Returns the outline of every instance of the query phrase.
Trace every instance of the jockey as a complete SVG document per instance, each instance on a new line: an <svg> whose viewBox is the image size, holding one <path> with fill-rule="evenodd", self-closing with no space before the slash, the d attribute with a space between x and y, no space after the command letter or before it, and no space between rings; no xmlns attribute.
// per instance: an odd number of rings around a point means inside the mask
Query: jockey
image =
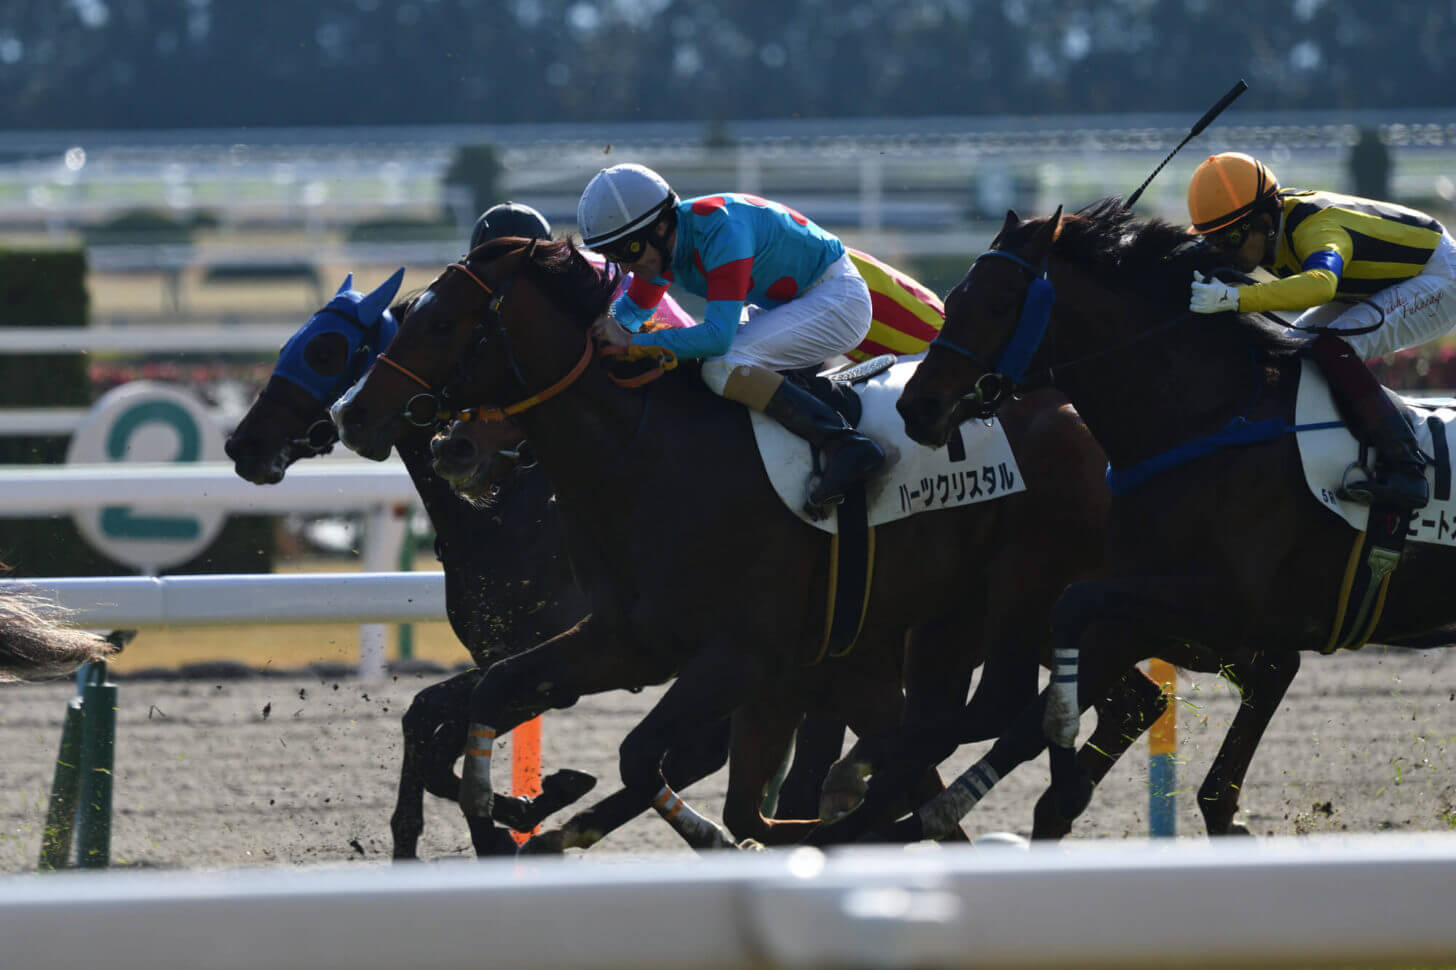
<svg viewBox="0 0 1456 970"><path fill-rule="evenodd" d="M1347 481L1341 494L1357 501L1385 500L1410 510L1426 505L1429 495L1422 454L1408 424L1363 362L1440 337L1456 326L1456 240L1431 216L1402 206L1320 191L1281 189L1271 171L1258 160L1238 152L1215 154L1199 165L1188 187L1188 206L1194 232L1204 235L1208 245L1246 273L1262 265L1281 279L1237 287L1195 274L1189 308L1197 313L1303 310L1295 325L1350 330L1385 324L1371 331L1342 338L1323 332L1312 341L1311 354L1325 375L1355 435L1376 449L1376 470L1368 481ZM1332 298L1349 295L1369 298L1375 303L1330 304Z"/></svg>
<svg viewBox="0 0 1456 970"><path fill-rule="evenodd" d="M592 327L598 344L661 346L683 359L702 358L702 380L714 393L762 412L811 444L823 462L822 473L810 491L805 511L817 517L883 464L886 456L875 442L850 427L834 410L778 372L811 366L855 348L868 334L872 315L870 291L839 240L790 208L751 195L727 193L682 201L657 172L633 163L603 169L590 180L579 201L578 222L585 244L634 275L632 285ZM639 329L674 281L708 301L704 322L696 327L648 334Z"/></svg>
<svg viewBox="0 0 1456 970"><path fill-rule="evenodd" d="M508 201L494 206L482 213L475 223L470 240L470 253L493 239L512 236L534 239L550 239L552 235L551 225L539 211L528 205ZM661 301L646 325L649 330L672 329L694 325L694 319L669 296ZM607 267L606 261L596 253L588 251L582 254L604 275ZM631 280L629 275L623 274L613 298L619 298L626 290Z"/></svg>

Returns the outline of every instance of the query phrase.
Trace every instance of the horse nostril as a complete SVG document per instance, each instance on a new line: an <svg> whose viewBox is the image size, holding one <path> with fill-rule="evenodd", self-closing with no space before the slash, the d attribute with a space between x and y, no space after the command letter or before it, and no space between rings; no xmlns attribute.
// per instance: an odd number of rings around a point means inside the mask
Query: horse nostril
<svg viewBox="0 0 1456 970"><path fill-rule="evenodd" d="M474 460L477 454L477 450L474 442L466 438L456 437L451 437L443 440L436 456L454 463L463 464Z"/></svg>

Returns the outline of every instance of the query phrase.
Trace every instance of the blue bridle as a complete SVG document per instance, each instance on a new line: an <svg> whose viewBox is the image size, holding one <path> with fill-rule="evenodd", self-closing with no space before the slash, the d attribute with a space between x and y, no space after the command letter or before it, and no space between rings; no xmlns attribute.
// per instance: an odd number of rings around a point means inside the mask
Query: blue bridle
<svg viewBox="0 0 1456 970"><path fill-rule="evenodd" d="M1035 266L1020 256L1004 250L991 249L978 256L972 265L989 256L1007 259L1023 268L1031 277L1028 289L1024 297L1019 320L1010 340L995 361L986 361L974 352L941 334L929 345L943 347L969 359L987 372L976 381L975 392L985 407L993 408L1005 395L1024 383L1026 369L1045 337L1055 300L1055 290L1048 277L1045 263Z"/></svg>

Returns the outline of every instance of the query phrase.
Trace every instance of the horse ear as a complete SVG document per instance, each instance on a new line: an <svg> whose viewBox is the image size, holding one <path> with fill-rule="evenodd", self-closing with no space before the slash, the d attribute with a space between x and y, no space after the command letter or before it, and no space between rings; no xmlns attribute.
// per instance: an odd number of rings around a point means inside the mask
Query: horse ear
<svg viewBox="0 0 1456 970"><path fill-rule="evenodd" d="M1020 219L1014 209L1008 209L1006 217L1000 234L1004 235L1020 223Z"/></svg>
<svg viewBox="0 0 1456 970"><path fill-rule="evenodd" d="M341 296L353 289L353 274L349 273L334 296Z"/></svg>
<svg viewBox="0 0 1456 970"><path fill-rule="evenodd" d="M373 323L388 308L401 286L405 270L402 266L382 284L360 302L358 310L359 319L367 325Z"/></svg>
<svg viewBox="0 0 1456 970"><path fill-rule="evenodd" d="M1030 261L1037 262L1043 260L1050 251L1053 244L1059 236L1061 227L1063 206L1059 206L1053 215L1044 222L1035 232L1026 249L1025 254Z"/></svg>

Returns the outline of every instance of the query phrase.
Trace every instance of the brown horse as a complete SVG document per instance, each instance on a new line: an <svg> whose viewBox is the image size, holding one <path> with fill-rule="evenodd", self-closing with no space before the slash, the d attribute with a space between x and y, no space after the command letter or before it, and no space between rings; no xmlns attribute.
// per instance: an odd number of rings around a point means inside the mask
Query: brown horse
<svg viewBox="0 0 1456 970"><path fill-rule="evenodd" d="M523 649L577 621L586 603L570 577L563 538L544 473L525 471L507 478L503 467L494 507L485 511L459 499L430 468L430 428L412 428L396 446L437 535L436 552L444 571L447 620L477 666L416 693L402 719L403 753L396 805L391 817L394 859L414 859L424 822L423 793L453 800L459 788L453 765L465 747L466 703L484 668L497 657ZM387 305L398 289L398 277L366 295L352 289L352 275L325 307L310 317L287 343L266 385L227 441L226 450L239 477L263 486L281 481L294 462L327 453L337 438L328 410L340 394L359 379L395 330L394 313ZM585 794L595 783L590 775L566 769L546 776L538 799L500 799L496 808L499 821L528 832L548 815ZM705 766L705 774L722 765L721 756Z"/></svg>
<svg viewBox="0 0 1456 970"><path fill-rule="evenodd" d="M1071 216L1022 221L1011 212L997 238L947 299L946 327L898 402L909 434L925 443L940 441L948 412L964 398L982 414L994 413L1014 390L1051 384L1068 395L1109 456L1112 471L1129 477L1151 468L1158 472L1113 497L1107 535L1107 576L1069 586L1051 614L1058 664L1053 684L946 797L923 809L918 820L932 831L965 814L990 784L1041 748L1044 734L1059 743L1074 729L1077 711L1138 660L1191 642L1225 662L1245 662L1260 682L1254 705L1265 723L1298 667L1298 651L1325 647L1354 533L1318 503L1306 487L1292 427L1302 339L1259 318L1232 314L1208 317L1187 313L1188 285L1194 271L1213 272L1215 257L1181 229L1158 221L1139 221L1115 198ZM1445 589L1456 564L1456 549L1412 544L1391 583L1376 642L1417 646L1445 645L1456 612ZM1064 761L1053 760L1053 781L1066 815L1080 810L1088 793ZM1201 447L1248 428L1271 429L1271 436L1217 449ZM1244 741L1251 753L1262 724Z"/></svg>
<svg viewBox="0 0 1456 970"><path fill-rule="evenodd" d="M658 769L671 742L744 708L761 720L793 706L774 694L787 687L801 699L811 680L862 739L893 737L904 701L900 686L906 631L914 630L929 645L913 655L935 695L905 717L909 725L940 724L961 706L981 644L1007 671L977 711L1033 694L1048 608L1069 581L1096 571L1105 511L1101 455L1074 414L1049 395L1008 411L1004 420L1029 490L995 502L927 513L878 527L873 580L859 644L848 656L806 673L821 640L829 567L829 540L786 509L763 473L745 410L704 391L691 375L677 374L641 387L622 387L596 354L585 330L613 291L570 245L506 240L489 244L445 270L412 305L386 355L337 412L342 441L367 457L382 458L408 425L407 414L446 397L456 406L485 405L515 417L556 489L575 572L591 602L591 614L572 630L489 669L471 700L478 748L468 757L461 808L480 819L489 811L489 741L521 720L513 711L557 706L585 693L677 677L665 696L621 746L621 772L625 786L680 821L687 815ZM1118 715L1101 719L1098 742L1117 748L1130 720L1149 721L1163 708L1161 693L1138 673L1123 682ZM756 821L774 841L805 835L814 821L770 824Z"/></svg>

